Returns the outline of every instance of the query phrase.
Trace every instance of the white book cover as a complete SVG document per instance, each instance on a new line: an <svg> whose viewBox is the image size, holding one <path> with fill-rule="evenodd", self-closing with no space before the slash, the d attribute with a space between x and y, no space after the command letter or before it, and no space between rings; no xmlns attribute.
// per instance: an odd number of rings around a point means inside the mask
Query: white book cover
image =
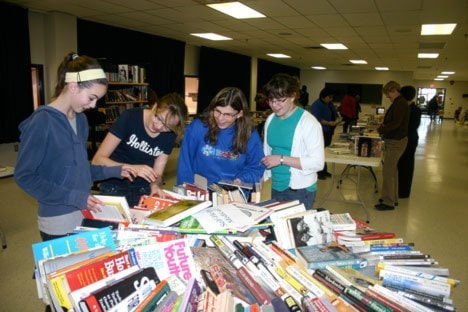
<svg viewBox="0 0 468 312"><path fill-rule="evenodd" d="M161 242L154 244L142 246L134 246L135 252L138 262L141 267L154 267L161 281L167 278L175 273L186 282L192 277L197 276L195 264L193 258L193 254L190 248L190 240L185 238Z"/></svg>

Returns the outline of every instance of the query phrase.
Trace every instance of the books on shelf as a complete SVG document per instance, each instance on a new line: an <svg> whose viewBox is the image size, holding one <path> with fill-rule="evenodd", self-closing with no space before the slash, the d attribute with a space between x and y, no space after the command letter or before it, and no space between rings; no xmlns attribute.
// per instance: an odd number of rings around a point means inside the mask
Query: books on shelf
<svg viewBox="0 0 468 312"><path fill-rule="evenodd" d="M328 244L324 244L296 247L297 255L297 262L305 268L310 269L324 268L328 265L333 265L339 267L347 267L355 269L361 269L367 266L367 261L358 255L351 252L346 248L335 243Z"/></svg>
<svg viewBox="0 0 468 312"><path fill-rule="evenodd" d="M175 203L164 209L153 212L144 218L143 223L145 224L159 226L169 226L175 223L180 221L186 217L197 213L211 206L211 201L187 200L180 200L179 202Z"/></svg>

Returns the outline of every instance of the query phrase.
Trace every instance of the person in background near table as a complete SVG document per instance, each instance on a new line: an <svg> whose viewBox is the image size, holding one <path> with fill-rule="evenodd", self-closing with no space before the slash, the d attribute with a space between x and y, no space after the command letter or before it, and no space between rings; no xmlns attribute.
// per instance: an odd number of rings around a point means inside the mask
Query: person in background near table
<svg viewBox="0 0 468 312"><path fill-rule="evenodd" d="M38 225L41 237L44 241L68 235L82 222L83 216L81 210L87 209L95 212L100 211L102 202L90 194L92 182L98 180L111 177L119 178L124 177L131 180L137 175L130 166L120 165L110 167L90 165L87 153L87 144L89 127L84 111L95 107L97 100L104 96L107 90L108 82L105 74L96 60L85 55L79 56L73 52L69 52L59 66L57 74L57 84L55 88L54 99L50 104L40 107L19 126L21 133L19 151L15 172L15 178L18 185L38 201Z"/></svg>
<svg viewBox="0 0 468 312"><path fill-rule="evenodd" d="M141 196L155 194L164 198L164 193L159 187L163 180L163 174L170 154L176 142L181 139L184 132L185 121L189 112L182 96L176 93L170 93L160 98L151 108L138 108L128 109L123 112L112 126L93 158L92 163L100 165L110 165L127 164L131 166L138 176L134 181L124 181L116 179L109 179L101 182L99 186L101 194L126 197L130 207L137 205Z"/></svg>
<svg viewBox="0 0 468 312"><path fill-rule="evenodd" d="M245 94L239 88L231 87L226 87L219 91L211 101L205 112L198 118L192 121L188 127L180 149L177 170L177 184L194 183L194 175L198 174L206 178L209 185L224 180L231 180L236 184L247 183L252 184L260 181L265 169L261 162L264 155L260 136L254 126Z"/></svg>
<svg viewBox="0 0 468 312"><path fill-rule="evenodd" d="M322 129L320 124L312 114L297 106L295 102L299 94L299 84L298 79L287 74L280 73L273 76L269 82L263 87L264 93L269 98L269 104L273 112L266 120L264 135L264 148L265 156L262 161L266 168L264 180L272 179L271 197L279 201L298 200L305 205L306 209L312 209L315 200L317 187L317 172L324 168L324 149Z"/></svg>
<svg viewBox="0 0 468 312"><path fill-rule="evenodd" d="M307 86L305 85L304 84L301 88L300 95L298 101L302 106L305 110L309 102L309 94L307 90Z"/></svg>
<svg viewBox="0 0 468 312"><path fill-rule="evenodd" d="M421 114L421 110L416 105L413 100L416 94L416 89L412 86L405 86L401 88L400 93L406 100L409 105L408 141L406 148L398 162L398 190L399 198L408 198L411 192L411 188L414 170L415 158L415 154L418 143L419 136L418 135L418 128L420 124Z"/></svg>
<svg viewBox="0 0 468 312"><path fill-rule="evenodd" d="M343 133L348 133L348 132L351 128L352 124L356 123L357 117L357 101L355 97L355 93L351 91L349 91L343 98L339 107L339 112L343 121Z"/></svg>
<svg viewBox="0 0 468 312"><path fill-rule="evenodd" d="M384 156L383 165L383 178L381 198L375 208L382 211L387 210L393 210L394 206L397 202L398 182L398 177L397 164L406 147L408 140L407 136L408 132L409 114L409 109L407 101L400 93L400 85L394 81L389 81L383 88L383 92L386 97L392 101L392 103L385 113L383 122L378 129L379 134L383 137L386 151Z"/></svg>
<svg viewBox="0 0 468 312"><path fill-rule="evenodd" d="M324 139L324 146L327 147L331 145L334 129L336 126L336 118L337 114L336 109L332 102L334 91L326 87L320 91L319 98L311 105L311 112L314 117L319 121L322 126L322 131ZM332 176L327 169L327 165L325 161L324 168L318 172L318 178L322 180Z"/></svg>
<svg viewBox="0 0 468 312"><path fill-rule="evenodd" d="M427 104L427 107L431 122L433 119L435 122L437 114L439 106L438 98L438 94L435 94Z"/></svg>

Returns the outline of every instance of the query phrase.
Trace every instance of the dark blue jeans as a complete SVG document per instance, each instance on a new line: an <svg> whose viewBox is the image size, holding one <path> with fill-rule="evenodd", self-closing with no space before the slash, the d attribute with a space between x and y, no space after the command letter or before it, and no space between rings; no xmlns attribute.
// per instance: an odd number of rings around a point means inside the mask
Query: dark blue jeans
<svg viewBox="0 0 468 312"><path fill-rule="evenodd" d="M306 189L297 189L297 190L289 188L283 191L279 191L272 189L271 194L272 199L279 201L286 201L299 200L304 205L307 210L313 209L313 205L315 201L316 194L315 190L314 192L307 191Z"/></svg>
<svg viewBox="0 0 468 312"><path fill-rule="evenodd" d="M130 208L137 205L142 195L151 195L151 188L148 183L145 187L145 185L135 185L131 182L127 180L108 180L100 183L99 187L101 195L120 196L125 196L127 201Z"/></svg>

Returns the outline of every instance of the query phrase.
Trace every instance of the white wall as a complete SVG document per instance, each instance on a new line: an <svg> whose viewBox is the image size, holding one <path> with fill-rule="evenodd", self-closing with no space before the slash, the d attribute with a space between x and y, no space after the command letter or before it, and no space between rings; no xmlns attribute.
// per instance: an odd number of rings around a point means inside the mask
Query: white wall
<svg viewBox="0 0 468 312"><path fill-rule="evenodd" d="M453 118L454 111L460 106L468 110L468 98L462 98L462 94L468 94L468 81L455 81L453 85L448 82L425 81L412 79L412 72L397 72L387 71L383 72L373 71L331 71L301 70L301 83L307 85L311 102L315 101L326 82L341 83L359 83L384 84L393 79L402 85L412 85L417 89L421 87L434 88L446 88L446 97L444 113L445 118ZM363 103L362 107L363 113L371 113L375 112L376 103ZM382 96L382 106L388 107L390 104L389 100Z"/></svg>

